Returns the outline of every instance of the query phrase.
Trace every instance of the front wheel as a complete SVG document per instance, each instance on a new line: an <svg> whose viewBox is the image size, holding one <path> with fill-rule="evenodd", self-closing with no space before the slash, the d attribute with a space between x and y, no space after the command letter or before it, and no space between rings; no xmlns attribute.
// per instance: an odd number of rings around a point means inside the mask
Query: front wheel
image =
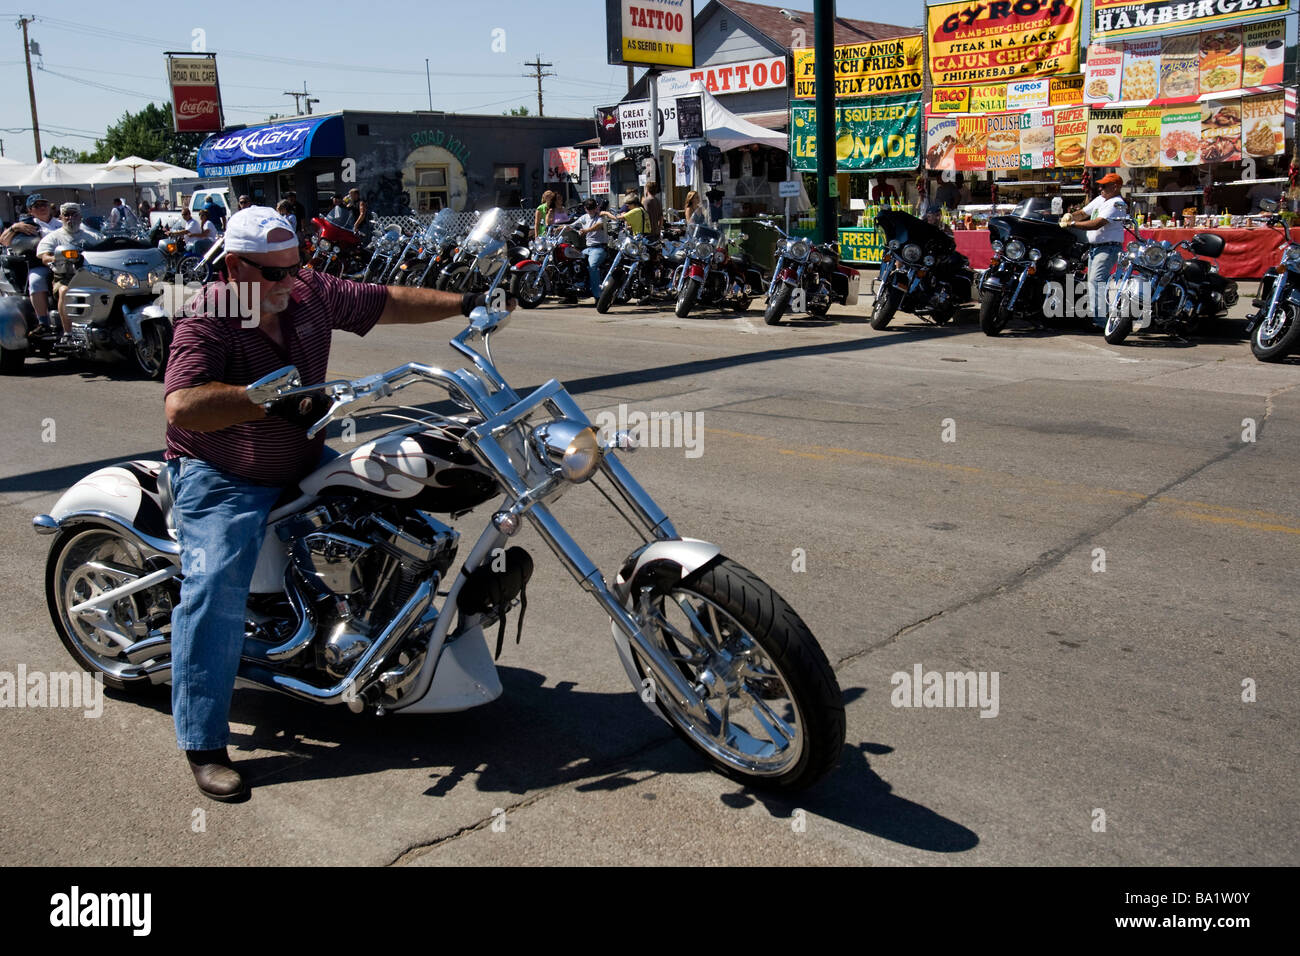
<svg viewBox="0 0 1300 956"><path fill-rule="evenodd" d="M1272 317L1266 317L1255 328L1251 337L1251 350L1259 361L1274 362L1282 360L1286 355L1300 346L1300 307L1286 302Z"/></svg>
<svg viewBox="0 0 1300 956"><path fill-rule="evenodd" d="M600 293L595 306L597 312L606 315L616 300L618 290L621 284L618 280L618 276L611 273L607 275L602 285Z"/></svg>
<svg viewBox="0 0 1300 956"><path fill-rule="evenodd" d="M1107 343L1113 345L1121 344L1132 331L1133 322L1131 316L1120 314L1125 309L1118 303L1112 306L1104 331L1104 338Z"/></svg>
<svg viewBox="0 0 1300 956"><path fill-rule="evenodd" d="M695 278L688 278L684 283L676 303L675 313L678 318L684 318L688 317L699 296L701 284L700 280Z"/></svg>
<svg viewBox="0 0 1300 956"><path fill-rule="evenodd" d="M845 736L845 716L841 693L833 670L806 624L771 587L745 568L721 556L672 586L633 582L632 594L639 595L641 583L652 587L638 607L652 639L691 684L703 688L702 712L694 713L676 703L671 694L657 692L656 705L681 737L729 777L754 786L788 791L808 787L826 775L839 759ZM643 675L647 670L637 657Z"/></svg>
<svg viewBox="0 0 1300 956"><path fill-rule="evenodd" d="M884 286L876 296L870 321L871 327L876 330L882 330L887 327L899 308L902 297L902 292L892 286Z"/></svg>
<svg viewBox="0 0 1300 956"><path fill-rule="evenodd" d="M201 284L205 283L209 280L211 272L209 264L196 257L187 257L180 263L179 274L184 284L196 283Z"/></svg>
<svg viewBox="0 0 1300 956"><path fill-rule="evenodd" d="M511 295L523 309L533 309L539 306L545 298L546 292L540 271L515 273L511 280Z"/></svg>
<svg viewBox="0 0 1300 956"><path fill-rule="evenodd" d="M792 294L792 286L782 282L768 303L764 313L764 322L769 325L775 325L779 324L785 312Z"/></svg>
<svg viewBox="0 0 1300 956"><path fill-rule="evenodd" d="M134 343L134 356L140 370L150 379L160 381L164 378L169 355L170 337L170 329L165 328L162 322L152 321L142 326L140 338Z"/></svg>
<svg viewBox="0 0 1300 956"><path fill-rule="evenodd" d="M999 291L990 290L981 293L979 316L981 329L987 336L996 336L1007 326L1010 317L1009 313L1001 308L1002 295Z"/></svg>

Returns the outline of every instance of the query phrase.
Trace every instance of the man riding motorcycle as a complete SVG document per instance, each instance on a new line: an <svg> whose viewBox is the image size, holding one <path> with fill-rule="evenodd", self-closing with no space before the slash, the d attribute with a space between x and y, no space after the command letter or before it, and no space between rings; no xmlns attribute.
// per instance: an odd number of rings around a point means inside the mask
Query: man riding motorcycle
<svg viewBox="0 0 1300 956"><path fill-rule="evenodd" d="M62 222L53 215L53 206L39 194L33 194L27 198L26 207L29 214L0 233L0 246L9 247L18 235L38 236L43 239L47 235L61 228ZM27 289L32 306L41 327L50 325L49 309L50 272L47 266L33 264L28 274Z"/></svg>
<svg viewBox="0 0 1300 956"><path fill-rule="evenodd" d="M69 246L83 248L99 237L83 229L81 207L75 203L64 203L60 208L61 228L47 234L41 241L36 250L38 258L48 267L52 265L56 257L56 253L59 248ZM67 287L66 281L56 279L55 286L58 308L63 334L59 340L60 344L66 343L72 331L72 322L65 305L64 299Z"/></svg>

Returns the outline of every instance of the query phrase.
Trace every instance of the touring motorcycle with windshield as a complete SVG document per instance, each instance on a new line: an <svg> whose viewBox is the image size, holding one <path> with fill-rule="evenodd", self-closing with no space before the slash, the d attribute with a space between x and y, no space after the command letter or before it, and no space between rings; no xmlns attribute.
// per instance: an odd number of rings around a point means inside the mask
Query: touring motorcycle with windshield
<svg viewBox="0 0 1300 956"><path fill-rule="evenodd" d="M626 230L614 237L616 253L604 278L596 305L597 312L604 314L616 303L625 303L632 300L653 300L667 297L670 279L666 265L667 261L664 251L665 241L652 239L648 234L636 233Z"/></svg>
<svg viewBox="0 0 1300 956"><path fill-rule="evenodd" d="M743 233L729 239L717 228L701 224L695 224L689 227L677 256L681 264L674 269L670 292L676 295L675 315L680 318L687 318L695 307L716 308L730 308L736 312L744 312L750 307L753 297L761 293L766 285L762 273L743 251L729 252L729 245L749 238Z"/></svg>
<svg viewBox="0 0 1300 956"><path fill-rule="evenodd" d="M510 267L528 257L527 237L528 225L521 221L513 223L501 208L495 206L479 217L454 258L435 282L437 288L461 293L480 292L508 281Z"/></svg>
<svg viewBox="0 0 1300 956"><path fill-rule="evenodd" d="M1246 330L1250 337L1252 352L1260 361L1277 362L1300 349L1300 244L1292 241L1288 223L1277 214L1278 204L1275 200L1262 200L1261 207L1270 214L1267 223L1270 227L1281 226L1284 239L1280 266L1268 269L1262 278L1254 303L1257 312L1248 317Z"/></svg>
<svg viewBox="0 0 1300 956"><path fill-rule="evenodd" d="M458 243L454 228L454 213L447 207L438 212L424 230L414 253L398 264L391 280L392 284L432 288L442 270L453 258Z"/></svg>
<svg viewBox="0 0 1300 956"><path fill-rule="evenodd" d="M768 218L762 218L760 222L781 236L776 248L776 259L773 275L767 289L764 319L767 325L779 324L783 315L790 310L792 302L802 302L802 309L814 316L825 316L833 303L856 305L860 278L858 271L840 264L838 243L815 244L804 238L790 236ZM800 289L803 295L795 296Z"/></svg>
<svg viewBox="0 0 1300 956"><path fill-rule="evenodd" d="M718 770L750 785L788 790L813 784L835 765L845 737L845 715L836 676L807 625L771 587L706 541L681 536L668 516L634 479L620 456L638 443L627 431L602 436L564 386L554 379L521 396L504 379L493 362L490 341L509 316L479 308L451 344L469 363L455 371L413 363L353 380L304 387L290 366L247 387L253 403L324 395L329 407L307 433L314 436L340 415L383 411L398 424L392 430L322 465L283 495L269 517L249 599L239 675L244 682L308 701L397 714L423 714L463 710L493 701L502 691L485 630L496 624L499 655L508 612L518 601L521 618L533 562L511 539L527 521L609 618L616 652L637 696ZM170 619L179 599L180 559L168 472L159 461L127 461L97 470L76 483L33 527L50 538L45 591L54 627L72 658L116 689L136 692L171 679ZM616 569L600 569L550 507L562 495L594 486L620 516L608 528L632 526L642 538ZM416 384L441 388L464 413L449 415L394 404L394 394ZM479 533L457 571L461 532L448 523L479 509Z"/></svg>
<svg viewBox="0 0 1300 956"><path fill-rule="evenodd" d="M149 242L123 236L108 237L86 228L91 238L84 246L59 245L50 272L68 284L63 303L72 327L69 341L59 344L60 330L40 326L25 291L28 273L34 262L38 237L20 235L0 257L0 374L21 373L27 355L60 356L95 362L133 362L146 376L160 381L165 373L173 328L156 287L165 282L167 269L163 253Z"/></svg>
<svg viewBox="0 0 1300 956"><path fill-rule="evenodd" d="M1122 253L1118 269L1112 281L1114 291L1104 331L1105 340L1112 345L1121 344L1132 332L1147 331L1182 337L1194 333L1202 319L1221 315L1239 300L1236 281L1224 279L1215 263L1198 257L1217 258L1225 249L1225 240L1215 233L1199 233L1179 243L1139 236L1135 221L1130 219L1124 224L1132 239ZM1182 253L1185 248L1193 257L1185 258Z"/></svg>
<svg viewBox="0 0 1300 956"><path fill-rule="evenodd" d="M872 329L885 329L899 310L928 319L941 326L949 323L961 305L970 302L974 276L966 257L957 252L954 238L938 228L903 211L885 210L879 213L876 221L886 240L879 276L874 285L875 300L870 322Z"/></svg>
<svg viewBox="0 0 1300 956"><path fill-rule="evenodd" d="M584 239L569 223L553 225L548 231L533 238L529 246L528 254L510 267L509 289L521 306L528 309L536 308L549 296L556 296L569 303L590 295L587 260L584 254Z"/></svg>
<svg viewBox="0 0 1300 956"><path fill-rule="evenodd" d="M988 336L997 336L1015 317L1041 327L1045 318L1059 318L1072 311L1081 294L1086 294L1088 251L1086 231L1061 226L1061 199L1031 198L1018 204L1010 215L993 217L989 220L991 260L979 283L979 309L981 330Z"/></svg>

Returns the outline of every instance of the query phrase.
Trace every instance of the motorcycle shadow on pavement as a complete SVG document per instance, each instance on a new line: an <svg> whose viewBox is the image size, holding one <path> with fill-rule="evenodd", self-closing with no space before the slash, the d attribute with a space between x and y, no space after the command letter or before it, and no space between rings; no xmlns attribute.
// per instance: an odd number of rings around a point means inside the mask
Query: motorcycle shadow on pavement
<svg viewBox="0 0 1300 956"><path fill-rule="evenodd" d="M847 742L836 770L811 789L791 796L778 796L727 781L644 707L631 691L585 692L570 680L546 687L544 675L528 669L502 666L499 673L505 691L498 701L467 711L442 715L374 717L255 691L236 692L231 723L252 726L251 733L232 731L231 753L254 789L325 780L416 768L427 771L430 783L422 794L438 799L468 784L477 791L523 795L569 785L582 792L613 791L642 782L649 775L708 774L727 790L719 800L735 810L761 803L774 819L790 819L797 808L898 844L938 853L963 852L980 842L975 832L893 792L893 788L872 768L867 755L888 755L894 748L875 742ZM859 687L844 691L846 706L865 692ZM155 704L166 714L164 700Z"/></svg>

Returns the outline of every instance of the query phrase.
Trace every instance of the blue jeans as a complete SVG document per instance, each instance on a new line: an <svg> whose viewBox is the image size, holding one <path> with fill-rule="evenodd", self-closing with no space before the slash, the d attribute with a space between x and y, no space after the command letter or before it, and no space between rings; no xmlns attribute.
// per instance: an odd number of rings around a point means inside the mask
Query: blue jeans
<svg viewBox="0 0 1300 956"><path fill-rule="evenodd" d="M1089 289L1089 308L1093 323L1097 328L1104 328L1108 319L1109 305L1108 289L1111 275L1118 264L1121 252L1120 248L1115 245L1102 248L1093 247L1089 252L1087 280Z"/></svg>
<svg viewBox="0 0 1300 956"><path fill-rule="evenodd" d="M589 283L593 297L599 298L601 282L600 267L606 259L608 251L605 246L587 246L583 252L588 261Z"/></svg>
<svg viewBox="0 0 1300 956"><path fill-rule="evenodd" d="M267 519L282 488L249 483L195 458L168 460L175 504L174 511L182 568L181 601L172 616L172 710L179 748L186 750L215 750L226 746L229 738L229 711L244 638L245 611L250 585L264 537Z"/></svg>

